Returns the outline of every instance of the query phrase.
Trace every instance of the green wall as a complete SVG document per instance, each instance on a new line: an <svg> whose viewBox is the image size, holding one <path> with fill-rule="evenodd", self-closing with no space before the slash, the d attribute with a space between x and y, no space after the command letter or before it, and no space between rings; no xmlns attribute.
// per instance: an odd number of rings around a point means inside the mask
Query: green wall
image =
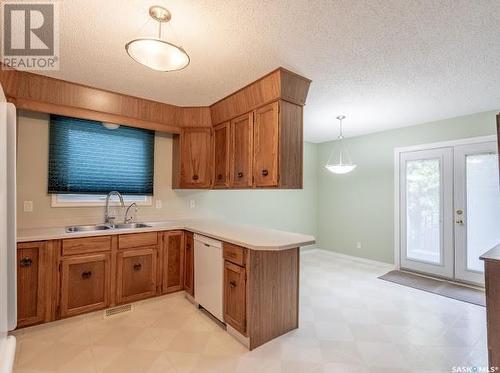
<svg viewBox="0 0 500 373"><path fill-rule="evenodd" d="M180 190L175 193L184 200L196 199L197 208L217 215L226 220L300 233L309 234L316 236L317 220L317 157L316 153L317 145L305 142L304 147L304 188L297 190L222 190L198 191Z"/></svg>
<svg viewBox="0 0 500 373"><path fill-rule="evenodd" d="M351 154L352 159L358 166L352 173L344 175L334 175L323 168L327 161L333 142L319 144L317 149L318 169L317 215L318 213L317 244L320 248L339 252L344 254L376 260L393 264L394 257L394 149L400 147L495 134L495 116L499 111L491 111L413 126L345 139L345 145ZM362 248L356 248L356 242L361 242Z"/></svg>

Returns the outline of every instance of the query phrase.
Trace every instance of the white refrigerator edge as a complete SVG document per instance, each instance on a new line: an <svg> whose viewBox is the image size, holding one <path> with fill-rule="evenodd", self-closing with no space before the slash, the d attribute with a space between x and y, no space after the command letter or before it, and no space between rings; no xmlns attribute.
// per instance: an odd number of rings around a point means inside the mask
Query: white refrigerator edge
<svg viewBox="0 0 500 373"><path fill-rule="evenodd" d="M16 274L16 110L13 104L7 102L0 84L0 205L3 209L0 213L0 373L11 373L14 361L16 341L14 336L9 336L8 332L15 329L17 321Z"/></svg>

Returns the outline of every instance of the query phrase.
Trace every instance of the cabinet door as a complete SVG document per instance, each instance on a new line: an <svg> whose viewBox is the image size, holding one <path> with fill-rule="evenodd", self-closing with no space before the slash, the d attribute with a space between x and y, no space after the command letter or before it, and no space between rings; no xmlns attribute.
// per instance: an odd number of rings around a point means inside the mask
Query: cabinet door
<svg viewBox="0 0 500 373"><path fill-rule="evenodd" d="M17 323L18 327L30 325L44 321L45 300L44 283L46 272L45 264L46 250L46 242L31 242L18 244L17 251Z"/></svg>
<svg viewBox="0 0 500 373"><path fill-rule="evenodd" d="M157 252L156 247L144 247L146 248L132 249L117 253L117 303L126 303L154 296L156 292L156 274Z"/></svg>
<svg viewBox="0 0 500 373"><path fill-rule="evenodd" d="M61 259L61 317L66 317L104 308L108 306L109 293L110 287L110 254L95 254L64 258Z"/></svg>
<svg viewBox="0 0 500 373"><path fill-rule="evenodd" d="M163 293L167 293L177 291L183 289L184 277L184 255L183 244L184 246L183 232L175 231L173 232L167 232L164 234L163 261L163 284L162 289Z"/></svg>
<svg viewBox="0 0 500 373"><path fill-rule="evenodd" d="M278 180L279 122L278 103L277 101L256 110L255 114L254 135L254 185L258 187L270 187L277 186Z"/></svg>
<svg viewBox="0 0 500 373"><path fill-rule="evenodd" d="M253 111L231 121L231 147L232 151L231 174L231 187L252 187L252 177L253 141Z"/></svg>
<svg viewBox="0 0 500 373"><path fill-rule="evenodd" d="M184 285L185 291L194 296L194 245L193 234L189 232L184 234L185 240L185 258L184 281Z"/></svg>
<svg viewBox="0 0 500 373"><path fill-rule="evenodd" d="M238 266L227 261L225 261L224 268L224 317L225 321L241 333L246 334L246 283L245 268Z"/></svg>
<svg viewBox="0 0 500 373"><path fill-rule="evenodd" d="M214 188L227 188L229 185L229 171L230 133L230 123L226 122L219 125L214 128L214 144L213 148L214 154Z"/></svg>
<svg viewBox="0 0 500 373"><path fill-rule="evenodd" d="M211 146L211 128L187 128L181 130L181 187L194 188L209 188L211 183L211 161L212 157Z"/></svg>

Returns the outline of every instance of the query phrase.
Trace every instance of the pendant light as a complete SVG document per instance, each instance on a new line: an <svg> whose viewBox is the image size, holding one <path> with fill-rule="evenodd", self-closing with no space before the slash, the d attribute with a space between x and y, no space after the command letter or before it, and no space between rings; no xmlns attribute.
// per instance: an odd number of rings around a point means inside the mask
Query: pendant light
<svg viewBox="0 0 500 373"><path fill-rule="evenodd" d="M340 130L337 143L334 146L331 153L325 168L331 172L337 174L345 174L350 172L356 168L356 165L352 163L350 156L346 149L344 148L343 139L343 135L342 122L346 117L342 115L337 117L336 119L339 120L339 124Z"/></svg>
<svg viewBox="0 0 500 373"><path fill-rule="evenodd" d="M180 47L161 39L161 32L162 24L170 21L171 17L171 13L165 8L161 6L153 6L149 8L149 16L158 22L158 38L153 37L147 38L138 38L126 43L125 48L129 56L137 62L151 69L164 72L181 70L188 66L190 62L188 54Z"/></svg>

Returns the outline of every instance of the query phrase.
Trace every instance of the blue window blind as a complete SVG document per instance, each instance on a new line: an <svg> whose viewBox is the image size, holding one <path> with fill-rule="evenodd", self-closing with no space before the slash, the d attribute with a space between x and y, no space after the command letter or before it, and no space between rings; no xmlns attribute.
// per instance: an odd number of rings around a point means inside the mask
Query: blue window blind
<svg viewBox="0 0 500 373"><path fill-rule="evenodd" d="M80 119L55 115L50 115L50 124L49 169L48 193L106 194L114 189L122 194L141 195L153 195L154 159L154 131L121 126L117 129L111 130L104 127L101 122Z"/></svg>

